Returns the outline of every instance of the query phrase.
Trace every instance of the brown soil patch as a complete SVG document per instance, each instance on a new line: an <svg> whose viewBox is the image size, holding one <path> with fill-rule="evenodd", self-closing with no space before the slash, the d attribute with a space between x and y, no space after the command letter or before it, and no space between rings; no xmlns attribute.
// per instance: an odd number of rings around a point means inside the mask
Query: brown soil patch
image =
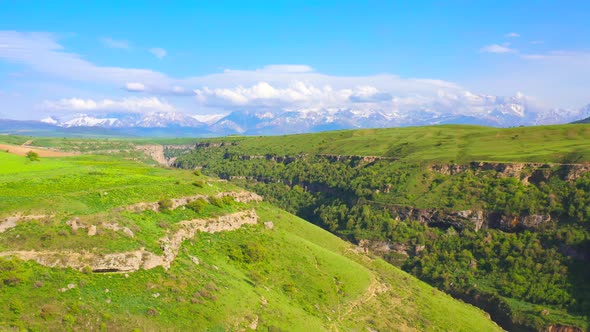
<svg viewBox="0 0 590 332"><path fill-rule="evenodd" d="M30 151L36 152L41 157L59 157L74 156L79 154L74 153L64 152L46 149L29 147L27 146L19 146L4 144L0 144L0 151L6 151L13 154L24 156Z"/></svg>

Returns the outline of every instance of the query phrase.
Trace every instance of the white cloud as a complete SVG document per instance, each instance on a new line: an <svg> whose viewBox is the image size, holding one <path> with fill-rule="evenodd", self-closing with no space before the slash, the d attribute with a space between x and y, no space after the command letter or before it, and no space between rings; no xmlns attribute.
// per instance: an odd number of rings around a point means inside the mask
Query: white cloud
<svg viewBox="0 0 590 332"><path fill-rule="evenodd" d="M123 86L128 82L142 82L147 85L167 84L172 80L164 74L150 70L127 68L98 66L83 59L76 54L64 51L63 46L56 42L56 37L49 33L25 33L13 31L0 31L0 58L10 62L26 65L38 72L75 81L83 81L95 83L114 83Z"/></svg>
<svg viewBox="0 0 590 332"><path fill-rule="evenodd" d="M281 64L283 65L269 65L265 66L261 69L258 70L261 71L274 72L291 73L306 73L313 72L313 68L309 66L305 65L287 65Z"/></svg>
<svg viewBox="0 0 590 332"><path fill-rule="evenodd" d="M320 86L299 81L295 81L286 86L273 85L262 81L247 87L241 86L236 86L232 88L212 88L206 87L195 90L196 98L200 105L207 107L226 109L269 109L273 110L307 108L344 108L367 109L373 108L388 109L402 105L413 106L434 101L442 94L454 95L461 90L454 87L445 89L438 85L429 91L423 86L418 85L418 89L410 86L409 90L399 91L383 90L372 85L361 85L348 87L336 88L330 85L324 85ZM406 81L411 84L411 79ZM380 82L373 82L382 85Z"/></svg>
<svg viewBox="0 0 590 332"><path fill-rule="evenodd" d="M535 41L530 41L530 45L531 44L535 45L544 44L544 41L540 40L533 40Z"/></svg>
<svg viewBox="0 0 590 332"><path fill-rule="evenodd" d="M322 103L329 99L341 97L339 101L345 101L347 96L344 95L338 96L343 91L334 91L328 86L323 88L319 88L299 82L294 82L287 87L282 88L273 86L266 82L260 82L249 87L238 86L233 88L215 88L213 89L206 87L194 90L198 101L205 106L213 106L230 107L234 106L251 107L282 107L313 102L316 103Z"/></svg>
<svg viewBox="0 0 590 332"><path fill-rule="evenodd" d="M513 49L512 49L507 46L495 44L491 44L484 47L480 49L480 52L487 53L514 53L517 51Z"/></svg>
<svg viewBox="0 0 590 332"><path fill-rule="evenodd" d="M132 98L126 98L118 100L106 99L99 100L75 98L63 99L55 101L49 100L43 101L42 108L49 110L78 111L117 111L134 112L155 111L168 112L175 111L175 107L170 104L155 97L145 98Z"/></svg>
<svg viewBox="0 0 590 332"><path fill-rule="evenodd" d="M521 35L515 32L512 32L508 33L504 36L511 38L516 38L521 36Z"/></svg>
<svg viewBox="0 0 590 332"><path fill-rule="evenodd" d="M144 84L136 82L129 82L131 83L126 83L125 88L127 91L132 92L142 92L146 90L146 88Z"/></svg>
<svg viewBox="0 0 590 332"><path fill-rule="evenodd" d="M579 69L581 70L590 68L590 53L577 52L559 51L551 51L546 53L530 54L522 54L521 57L525 59L532 60L547 60L567 62L571 64L580 65Z"/></svg>
<svg viewBox="0 0 590 332"><path fill-rule="evenodd" d="M149 51L155 56L159 59L160 59L164 58L167 54L166 50L162 48L151 48Z"/></svg>
<svg viewBox="0 0 590 332"><path fill-rule="evenodd" d="M262 108L266 110L295 109L305 107L370 108L393 112L402 108L419 107L436 103L454 103L453 100L463 100L463 106L470 91L452 82L427 78L407 78L389 74L358 76L339 76L323 74L306 65L298 64L275 64L252 70L229 69L221 72L200 76L176 78L154 70L144 69L99 66L63 48L55 35L47 33L24 33L12 31L0 31L0 61L22 65L27 73L35 74L35 83L28 82L30 87L37 86L41 80L47 83L64 85L77 91L73 92L45 93L47 95L92 97L92 91L83 90L89 86L102 88L102 92L114 89L140 93L147 97L158 96L170 96L170 102L184 109L197 109L203 112L218 113L236 109L251 109ZM545 54L529 54L512 49L509 44L493 44L482 48L480 52L505 53L514 53L503 70L485 71L476 76L477 80L468 84L480 91L502 94L509 95L519 90L534 96L556 96L551 101L558 105L573 100L578 103L587 103L588 78L590 74L589 56L585 53L554 52ZM154 97L150 98L110 99L66 99L42 103L46 108L84 110L89 107L98 110L112 108L141 110L150 109L173 109L173 105ZM3 108L15 109L5 97L0 101ZM53 97L42 97L36 100L31 99L30 104L39 104L41 100ZM183 100L180 96L191 96L197 98ZM202 107L198 108L195 101Z"/></svg>
<svg viewBox="0 0 590 332"><path fill-rule="evenodd" d="M129 42L125 40L115 40L109 37L102 37L104 38L100 38L101 43L105 46L109 48L122 49L130 49Z"/></svg>

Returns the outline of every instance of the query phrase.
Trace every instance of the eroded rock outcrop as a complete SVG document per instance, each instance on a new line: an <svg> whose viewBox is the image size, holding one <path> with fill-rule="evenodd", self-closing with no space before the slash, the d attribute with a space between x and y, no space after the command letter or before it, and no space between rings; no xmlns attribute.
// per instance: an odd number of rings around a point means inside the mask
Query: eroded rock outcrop
<svg viewBox="0 0 590 332"><path fill-rule="evenodd" d="M517 178L525 184L532 183L547 182L551 177L556 176L565 181L572 181L582 176L586 173L590 171L590 164L561 164L539 163L509 163L487 162L472 162L468 164L438 164L430 166L430 170L445 175L453 175L462 173L468 171L478 172L487 171L496 171L500 176Z"/></svg>
<svg viewBox="0 0 590 332"><path fill-rule="evenodd" d="M582 329L581 329L577 327L566 326L558 325L553 325L544 329L543 332L582 332Z"/></svg>
<svg viewBox="0 0 590 332"><path fill-rule="evenodd" d="M52 215L23 215L19 213L19 214L14 215L0 220L0 234L11 228L16 227L18 222L37 220L42 220L53 217Z"/></svg>
<svg viewBox="0 0 590 332"><path fill-rule="evenodd" d="M149 156L155 161L164 166L169 166L173 164L176 158L174 157L167 157L166 155L168 150L179 150L183 151L187 153L195 149L196 144L174 145L163 145L156 144L152 145L141 145L135 146L135 149L144 153Z"/></svg>
<svg viewBox="0 0 590 332"><path fill-rule="evenodd" d="M504 231L511 232L527 229L531 230L539 228L551 221L551 216L538 214L514 216L504 215L500 213L481 210L473 210L453 211L436 208L417 208L409 206L400 206L392 205L387 208L401 220L415 220L433 227L452 227L456 229L472 228L476 230L483 228L490 228L499 229Z"/></svg>
<svg viewBox="0 0 590 332"><path fill-rule="evenodd" d="M255 224L259 221L255 210L246 210L222 216L216 218L181 221L177 231L162 238L159 241L163 254L157 255L143 248L138 250L126 252L103 254L89 252L57 251L12 251L0 252L0 256L15 256L25 260L33 260L44 266L53 267L68 267L80 270L88 268L95 272L129 272L136 271L142 268L146 270L161 266L168 270L177 256L183 241L194 238L199 231L211 233L236 230L247 224Z"/></svg>
<svg viewBox="0 0 590 332"><path fill-rule="evenodd" d="M221 198L221 197L230 196L234 197L235 201L245 203L255 201L262 201L263 197L255 193L244 191L240 192L224 192L213 195L213 196ZM141 202L124 207L123 209L129 211L138 212L150 210L157 212L161 209L158 202ZM179 198L171 199L172 203L171 209L174 209L187 204L195 200L199 199L203 199L207 200L209 196L207 195L196 195L192 196L188 196Z"/></svg>

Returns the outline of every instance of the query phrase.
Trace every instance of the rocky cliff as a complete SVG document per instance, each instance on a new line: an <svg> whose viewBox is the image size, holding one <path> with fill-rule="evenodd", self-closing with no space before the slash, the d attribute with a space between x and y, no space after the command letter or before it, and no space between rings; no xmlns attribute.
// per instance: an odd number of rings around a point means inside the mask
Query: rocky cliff
<svg viewBox="0 0 590 332"><path fill-rule="evenodd" d="M421 222L433 227L441 227L445 228L452 227L459 230L466 228L471 228L477 231L482 228L489 228L498 229L508 232L513 232L523 230L533 230L538 229L548 224L552 220L550 215L533 214L529 215L504 215L497 212L481 210L469 210L455 211L438 208L418 208L410 206L394 205L386 205L387 209L400 220L412 220Z"/></svg>
<svg viewBox="0 0 590 332"><path fill-rule="evenodd" d="M492 171L497 172L500 176L517 178L522 182L526 184L531 183L539 183L549 180L550 177L557 176L562 180L569 181L577 179L590 170L590 164L562 164L540 163L506 163L484 162L473 162L466 164L436 164L431 166L429 170L446 175L454 175L469 171L477 172Z"/></svg>

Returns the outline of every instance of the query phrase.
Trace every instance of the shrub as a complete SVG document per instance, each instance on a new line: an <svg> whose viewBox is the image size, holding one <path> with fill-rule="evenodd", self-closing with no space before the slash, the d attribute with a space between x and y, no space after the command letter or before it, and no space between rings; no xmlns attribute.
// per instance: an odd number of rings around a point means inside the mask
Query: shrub
<svg viewBox="0 0 590 332"><path fill-rule="evenodd" d="M162 211L167 211L172 209L173 205L173 203L171 199L163 199L158 202L159 208Z"/></svg>
<svg viewBox="0 0 590 332"><path fill-rule="evenodd" d="M205 199L201 198L199 198L188 203L186 206L190 209L197 213L201 212L205 208L208 203Z"/></svg>
<svg viewBox="0 0 590 332"><path fill-rule="evenodd" d="M201 170L199 169L195 169L193 173L195 176L201 176L202 174Z"/></svg>
<svg viewBox="0 0 590 332"><path fill-rule="evenodd" d="M157 316L159 314L158 310L152 307L148 308L146 315L147 314L149 316Z"/></svg>
<svg viewBox="0 0 590 332"><path fill-rule="evenodd" d="M31 161L38 161L40 160L38 152L30 151L26 153L26 158L27 158Z"/></svg>
<svg viewBox="0 0 590 332"><path fill-rule="evenodd" d="M247 263L251 263L259 261L263 259L266 255L266 248L260 244L256 242L249 242L249 243L231 247L229 250L228 256L235 261Z"/></svg>
<svg viewBox="0 0 590 332"><path fill-rule="evenodd" d="M18 315L23 311L24 307L23 303L20 299L16 298L11 301L9 305L9 309L15 314Z"/></svg>
<svg viewBox="0 0 590 332"><path fill-rule="evenodd" d="M233 205L231 204L235 203L235 198L233 196L227 195L228 196L223 196L222 200L223 204L228 205Z"/></svg>
<svg viewBox="0 0 590 332"><path fill-rule="evenodd" d="M218 197L214 196L210 196L209 198L209 202L213 205L218 207L222 207L223 205L224 204L222 199Z"/></svg>
<svg viewBox="0 0 590 332"><path fill-rule="evenodd" d="M197 180L192 183L193 185L194 186L199 188L203 188L205 184L206 183L202 180Z"/></svg>

